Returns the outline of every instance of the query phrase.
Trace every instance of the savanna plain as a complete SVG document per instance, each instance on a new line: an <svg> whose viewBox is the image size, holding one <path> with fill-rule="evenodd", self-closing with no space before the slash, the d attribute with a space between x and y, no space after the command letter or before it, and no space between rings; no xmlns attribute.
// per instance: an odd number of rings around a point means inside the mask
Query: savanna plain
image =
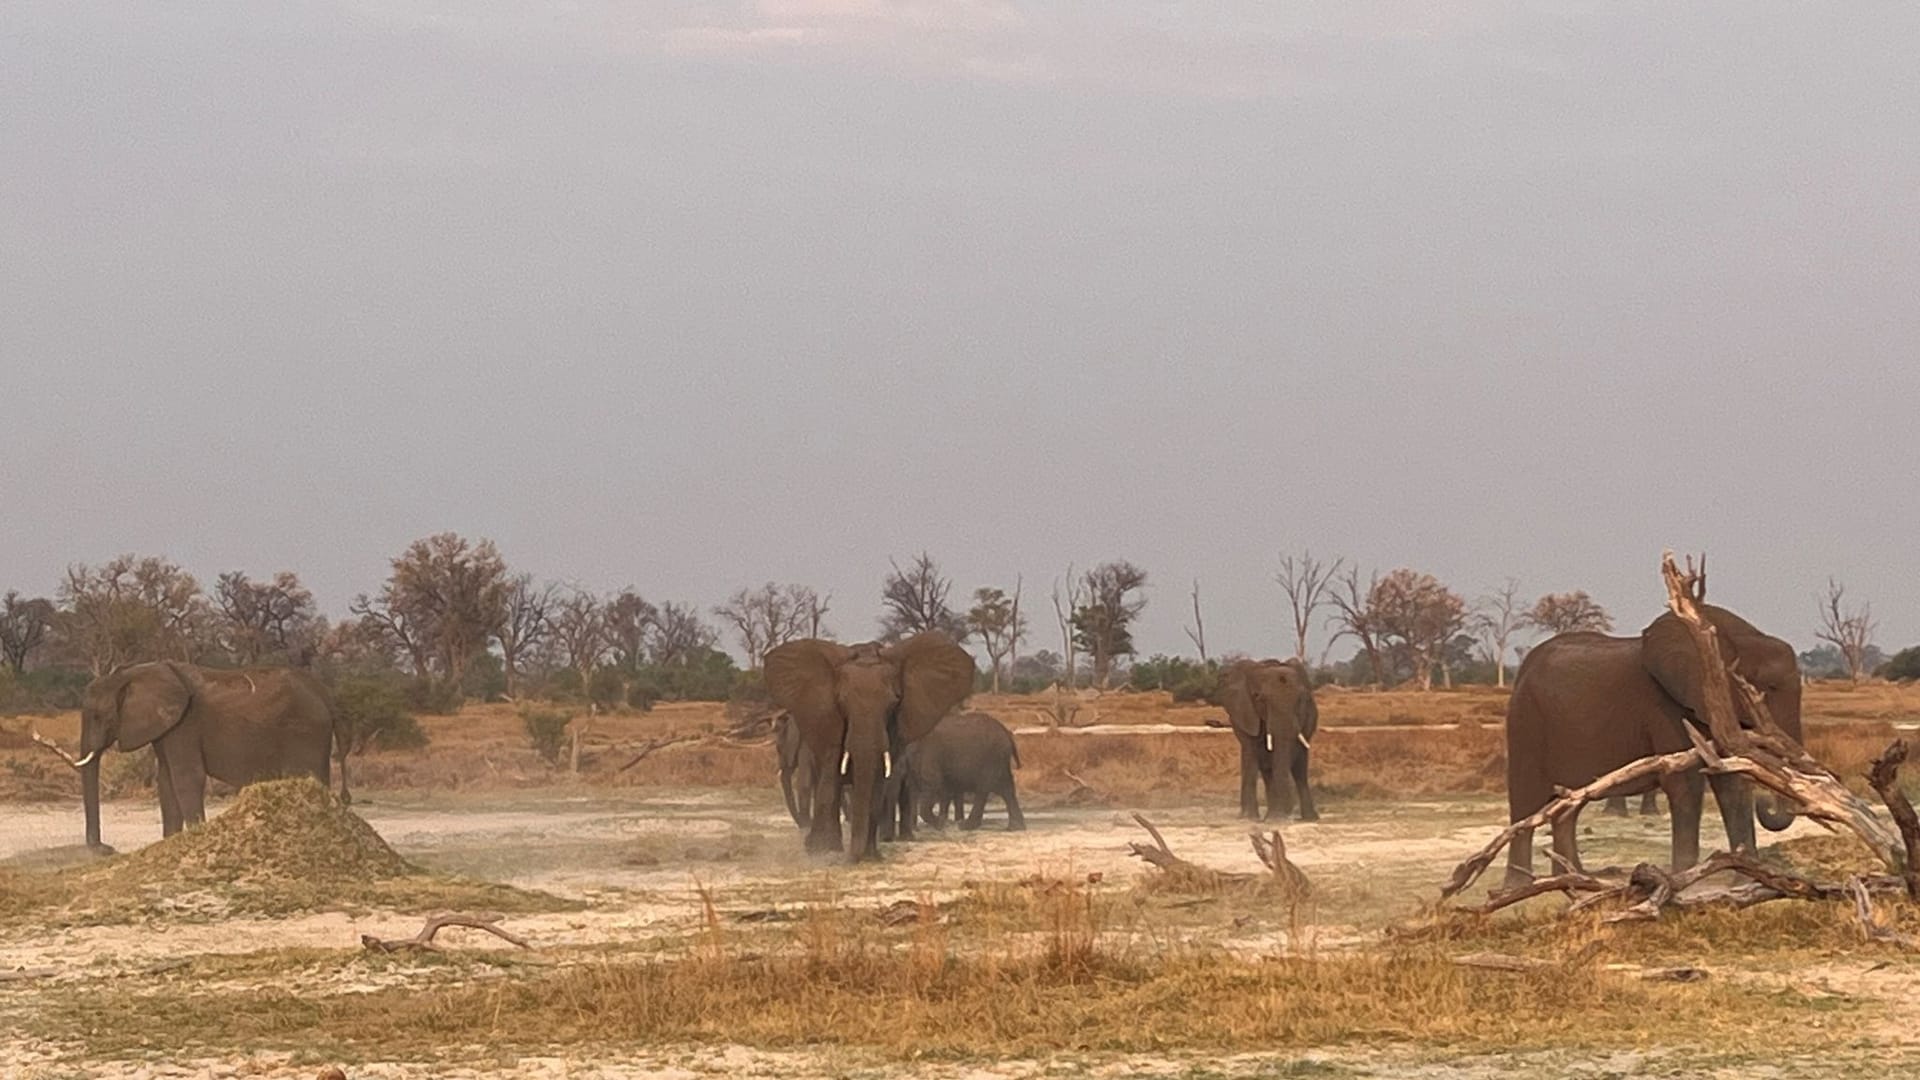
<svg viewBox="0 0 1920 1080"><path fill-rule="evenodd" d="M1502 691L1476 688L1426 693L1323 691L1313 777L1323 819L1253 824L1236 820L1237 748L1215 709L1145 692L1103 694L1067 729L1046 724L1052 698L977 694L971 704L1016 728L1028 830L1010 833L996 801L978 831L928 829L861 865L806 854L774 780L774 747L717 704L676 704L595 719L577 772L534 755L514 710L493 704L426 719L429 749L356 757L350 810L308 781L259 785L219 802L207 825L164 841L141 755L114 756L104 830L113 858L85 853L75 774L28 735L75 745L76 715L9 718L0 733L0 1075L11 1077L463 1077L815 1076L1066 1077L1831 1076L1920 1074L1920 957L1867 937L1849 905L1791 901L1618 924L1548 895L1488 917L1471 913L1487 885L1445 908L1435 901L1450 870L1505 825ZM1862 791L1867 761L1920 718L1920 688L1829 683L1806 692L1808 748ZM1579 828L1590 865L1658 862L1666 855L1667 819L1588 812ZM1761 855L1830 876L1871 866L1866 849L1802 820ZM430 949L379 947L414 937L431 914L481 915L528 947L467 927L441 930ZM1249 835L1277 831L1311 887L1304 893L1265 871ZM1182 860L1220 874L1166 874L1129 855L1129 842L1150 842L1138 813ZM1920 912L1882 903L1893 928L1920 932ZM1459 963L1489 953L1525 960L1510 971ZM1725 844L1714 823L1702 846Z"/></svg>

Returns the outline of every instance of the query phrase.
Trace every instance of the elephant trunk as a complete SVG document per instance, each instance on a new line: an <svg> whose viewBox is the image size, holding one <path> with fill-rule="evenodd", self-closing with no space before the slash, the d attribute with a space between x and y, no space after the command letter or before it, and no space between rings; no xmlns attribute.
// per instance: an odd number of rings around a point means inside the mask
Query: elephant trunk
<svg viewBox="0 0 1920 1080"><path fill-rule="evenodd" d="M1772 832L1783 832L1795 822L1796 814L1773 794L1768 792L1756 793L1754 805L1756 817L1762 826Z"/></svg>
<svg viewBox="0 0 1920 1080"><path fill-rule="evenodd" d="M81 767L85 821L85 841L88 848L97 849L102 845L100 814L100 762L98 753L91 755L91 760Z"/></svg>
<svg viewBox="0 0 1920 1080"><path fill-rule="evenodd" d="M848 822L850 832L848 850L850 861L857 862L878 856L873 841L879 824L876 815L882 782L880 776L883 766L880 753L863 754L851 752L847 759L851 782Z"/></svg>

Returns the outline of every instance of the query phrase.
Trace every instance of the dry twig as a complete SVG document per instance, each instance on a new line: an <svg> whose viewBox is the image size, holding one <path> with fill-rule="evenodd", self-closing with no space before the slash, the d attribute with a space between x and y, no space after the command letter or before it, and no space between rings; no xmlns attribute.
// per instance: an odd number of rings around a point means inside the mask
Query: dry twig
<svg viewBox="0 0 1920 1080"><path fill-rule="evenodd" d="M533 947L526 940L497 926L502 916L488 915L438 914L428 918L421 931L411 939L385 940L366 934L361 935L362 946L371 951L387 953L418 951L438 951L432 940L440 930L450 926L477 929L498 937L522 949Z"/></svg>
<svg viewBox="0 0 1920 1080"><path fill-rule="evenodd" d="M700 740L702 735L693 734L649 741L630 759L616 770L617 773L623 773L638 765L644 759L656 751L669 746Z"/></svg>

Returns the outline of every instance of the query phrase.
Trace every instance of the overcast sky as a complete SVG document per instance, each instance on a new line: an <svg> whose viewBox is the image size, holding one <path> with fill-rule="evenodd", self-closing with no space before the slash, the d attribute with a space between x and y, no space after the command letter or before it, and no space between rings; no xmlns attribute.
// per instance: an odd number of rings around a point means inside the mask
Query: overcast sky
<svg viewBox="0 0 1920 1080"><path fill-rule="evenodd" d="M0 32L0 586L50 593L67 562L162 552L197 572L298 570L335 615L413 538L443 529L495 540L516 569L711 606L739 585L773 579L830 589L840 635L870 635L887 559L932 551L959 584L1047 585L1068 563L1127 557L1153 575L1143 650L1182 650L1187 584L1200 578L1215 650L1288 651L1274 564L1298 548L1432 571L1471 598L1512 574L1528 593L1586 587L1631 630L1658 612L1661 548L1711 552L1711 597L1807 648L1828 574L1873 602L1888 647L1920 641L1920 9L1910 4L1359 3L790 0L530 5L489 0L137 5L9 0Z"/></svg>

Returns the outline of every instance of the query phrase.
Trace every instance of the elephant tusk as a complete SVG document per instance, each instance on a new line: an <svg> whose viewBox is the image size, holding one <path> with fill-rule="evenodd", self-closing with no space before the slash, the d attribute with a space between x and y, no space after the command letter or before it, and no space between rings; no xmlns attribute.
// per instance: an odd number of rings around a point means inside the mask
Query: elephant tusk
<svg viewBox="0 0 1920 1080"><path fill-rule="evenodd" d="M1302 747L1311 750L1311 744L1307 738L1302 734L1297 734L1296 737L1302 746Z"/></svg>
<svg viewBox="0 0 1920 1080"><path fill-rule="evenodd" d="M890 751L883 752L883 766L884 770L883 777L890 780L893 769L892 757Z"/></svg>
<svg viewBox="0 0 1920 1080"><path fill-rule="evenodd" d="M97 752L90 752L79 759L75 760L72 764L74 768L84 768L93 762L97 756Z"/></svg>
<svg viewBox="0 0 1920 1080"><path fill-rule="evenodd" d="M1268 752L1272 752L1274 745L1273 735L1269 732L1265 737L1265 748Z"/></svg>
<svg viewBox="0 0 1920 1080"><path fill-rule="evenodd" d="M840 775L844 777L848 775L849 771L850 757L850 752L843 751L843 753L840 764Z"/></svg>

